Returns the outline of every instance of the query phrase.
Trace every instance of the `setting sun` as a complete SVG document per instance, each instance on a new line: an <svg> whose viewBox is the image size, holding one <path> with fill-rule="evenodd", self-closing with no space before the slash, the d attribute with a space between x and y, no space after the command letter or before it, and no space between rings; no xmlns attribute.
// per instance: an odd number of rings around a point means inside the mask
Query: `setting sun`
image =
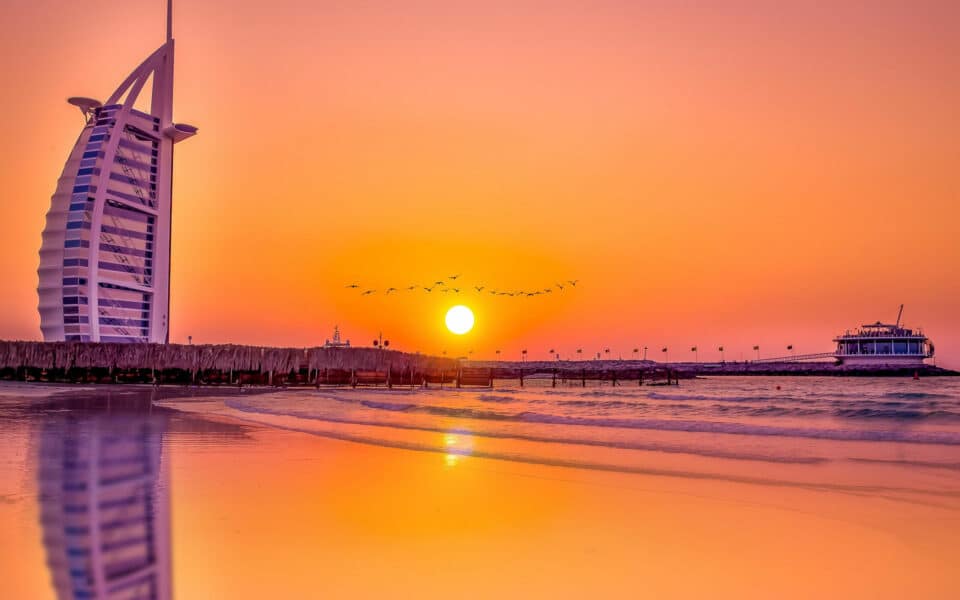
<svg viewBox="0 0 960 600"><path fill-rule="evenodd" d="M459 335L467 334L474 326L474 315L470 308L462 305L458 305L449 309L446 314L445 321L446 325L450 332Z"/></svg>

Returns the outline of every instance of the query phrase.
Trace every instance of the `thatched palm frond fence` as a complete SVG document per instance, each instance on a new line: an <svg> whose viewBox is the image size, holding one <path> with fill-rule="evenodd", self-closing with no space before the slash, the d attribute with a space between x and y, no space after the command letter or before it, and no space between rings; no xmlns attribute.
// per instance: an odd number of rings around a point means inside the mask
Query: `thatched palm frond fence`
<svg viewBox="0 0 960 600"><path fill-rule="evenodd" d="M315 373L323 370L344 371L378 371L387 370L426 374L458 368L455 360L374 348L280 348L226 344L218 345L136 344L61 342L0 341L0 369L91 369L130 370L145 369L160 371L179 370L194 373L207 371L282 374L304 370Z"/></svg>

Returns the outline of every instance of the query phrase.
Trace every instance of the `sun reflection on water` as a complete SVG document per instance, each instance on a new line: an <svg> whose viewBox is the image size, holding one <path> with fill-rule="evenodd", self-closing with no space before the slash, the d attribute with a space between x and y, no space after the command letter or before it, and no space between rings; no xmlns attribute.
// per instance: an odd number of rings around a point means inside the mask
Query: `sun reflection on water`
<svg viewBox="0 0 960 600"><path fill-rule="evenodd" d="M448 450L444 457L444 462L447 467L452 467L457 465L462 457L469 456L472 452L473 440L472 436L464 435L460 435L450 432L443 435L443 444Z"/></svg>

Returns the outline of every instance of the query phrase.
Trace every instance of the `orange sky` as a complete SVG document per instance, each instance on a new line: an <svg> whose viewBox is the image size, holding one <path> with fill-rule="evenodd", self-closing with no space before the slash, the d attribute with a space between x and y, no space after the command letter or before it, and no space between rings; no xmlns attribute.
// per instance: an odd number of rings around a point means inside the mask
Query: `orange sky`
<svg viewBox="0 0 960 600"><path fill-rule="evenodd" d="M694 7L672 2L357 2L196 0L176 5L176 118L200 127L200 135L178 146L174 188L172 341L321 344L336 322L356 344L381 331L400 349L492 356L494 350L545 358L548 349L594 351L607 347L626 356L634 346L671 347L671 360L689 359L692 344L709 360L725 344L728 359L751 356L754 343L767 355L783 354L790 342L801 352L830 351L832 335L863 322L893 319L902 301L908 325L922 326L937 344L938 363L960 368L958 161L960 157L960 6L952 2L805 3L726 2ZM0 177L6 188L0 199L0 338L39 339L36 285L37 252L50 194L83 121L63 99L74 94L104 99L133 67L163 41L163 2L39 1L6 6L1 46ZM478 312L475 332L457 340L442 329L443 311L455 302L437 293L363 298L343 287L353 281L379 289L426 283L456 272L468 282L503 288L545 287L560 279L580 279L576 291L525 300L471 295L460 299Z"/></svg>

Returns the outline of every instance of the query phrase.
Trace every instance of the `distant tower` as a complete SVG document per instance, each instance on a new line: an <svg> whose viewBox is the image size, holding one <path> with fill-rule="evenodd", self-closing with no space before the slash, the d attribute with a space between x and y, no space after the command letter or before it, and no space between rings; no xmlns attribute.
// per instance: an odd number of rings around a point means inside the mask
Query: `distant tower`
<svg viewBox="0 0 960 600"><path fill-rule="evenodd" d="M333 339L332 341L328 339L325 341L324 348L331 348L350 347L350 342L348 339L346 342L342 342L338 324L337 326L336 324L333 333Z"/></svg>
<svg viewBox="0 0 960 600"><path fill-rule="evenodd" d="M174 43L172 36L172 5L167 1L167 40L125 79L104 104L88 98L71 98L67 101L80 108L87 121L66 163L53 196L43 232L40 254L38 293L42 333L45 341L138 342L164 343L168 342L171 208L173 145L197 133L196 127L172 122ZM133 108L148 82L150 86L150 109L147 113Z"/></svg>

